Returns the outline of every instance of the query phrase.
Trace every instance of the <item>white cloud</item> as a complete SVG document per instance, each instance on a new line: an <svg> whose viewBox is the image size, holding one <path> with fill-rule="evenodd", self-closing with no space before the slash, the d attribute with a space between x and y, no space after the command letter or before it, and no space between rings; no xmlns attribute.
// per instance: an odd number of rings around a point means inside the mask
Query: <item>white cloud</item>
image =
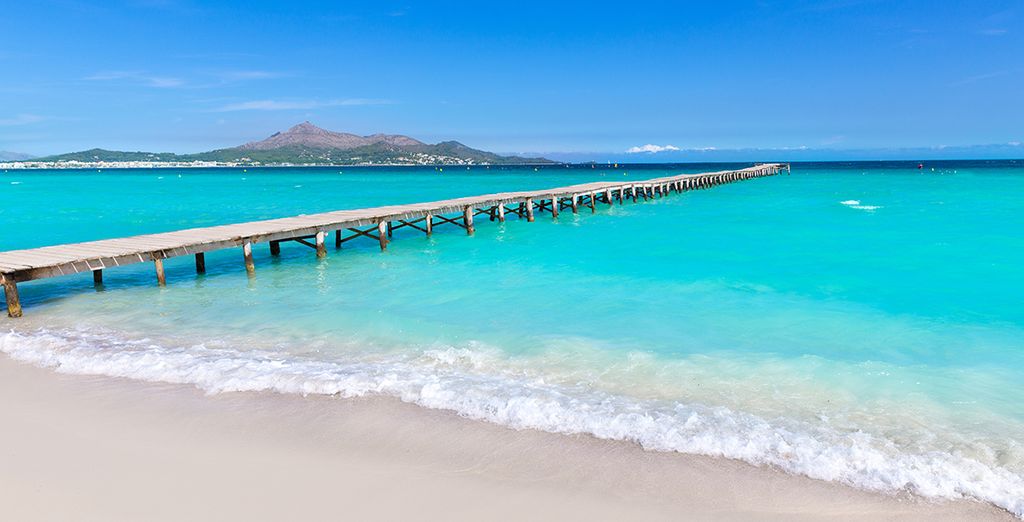
<svg viewBox="0 0 1024 522"><path fill-rule="evenodd" d="M277 72L260 70L234 70L230 71L223 71L217 75L224 81L239 81L263 79L270 79L282 77L284 75Z"/></svg>
<svg viewBox="0 0 1024 522"><path fill-rule="evenodd" d="M211 110L211 112L228 112L254 110L268 111L283 110L305 110L325 107L346 106L379 105L393 103L388 100L361 98L351 98L322 101L314 100L256 100L229 104Z"/></svg>
<svg viewBox="0 0 1024 522"><path fill-rule="evenodd" d="M149 77L144 80L149 86L163 88L178 87L184 85L185 81L178 78L166 77Z"/></svg>
<svg viewBox="0 0 1024 522"><path fill-rule="evenodd" d="M969 84L1002 76L1008 74L1010 71L1002 70L968 77L952 83L949 85L958 86Z"/></svg>
<svg viewBox="0 0 1024 522"><path fill-rule="evenodd" d="M134 71L109 71L95 74L84 78L89 81L101 81L128 80L149 86L159 88L172 88L184 86L185 82L183 79L172 77L150 75L145 73Z"/></svg>
<svg viewBox="0 0 1024 522"><path fill-rule="evenodd" d="M641 153L656 153L668 151L679 151L680 149L672 145L666 145L662 146L651 144L647 144L642 146L635 146L630 148L625 152L630 154Z"/></svg>
<svg viewBox="0 0 1024 522"><path fill-rule="evenodd" d="M266 111L277 110L309 109L316 106L315 102L309 101L286 101L264 100L251 101L229 104L213 110L216 112L224 112L254 110L262 110Z"/></svg>
<svg viewBox="0 0 1024 522"><path fill-rule="evenodd" d="M11 126L26 125L44 120L45 118L41 116L32 114L19 114L10 118L0 118L0 126Z"/></svg>

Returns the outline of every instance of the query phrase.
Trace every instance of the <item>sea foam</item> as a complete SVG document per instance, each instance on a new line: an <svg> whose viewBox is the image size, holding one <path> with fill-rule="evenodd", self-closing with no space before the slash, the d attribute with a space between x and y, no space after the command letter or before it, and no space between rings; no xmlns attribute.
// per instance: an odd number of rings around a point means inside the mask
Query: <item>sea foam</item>
<svg viewBox="0 0 1024 522"><path fill-rule="evenodd" d="M414 357L395 355L389 360L321 360L282 352L238 350L200 346L165 347L153 341L121 338L106 331L72 330L41 330L30 333L13 331L0 335L0 350L16 359L70 374L103 375L149 381L189 384L211 393L254 391L358 397L382 394L430 408L450 410L469 418L520 428L636 442L645 449L734 458L756 465L774 466L788 472L881 492L909 491L926 497L951 499L970 498L987 501L1024 519L1024 476L953 453L937 451L909 453L894 442L863 431L841 431L828 426L789 419L767 419L728 408L666 401L640 400L587 387L559 385L494 369L494 361L478 351L462 348L443 348L424 351Z"/></svg>
<svg viewBox="0 0 1024 522"><path fill-rule="evenodd" d="M860 200L844 200L839 203L850 208L861 210L872 211L882 208L881 206L875 205L863 205Z"/></svg>

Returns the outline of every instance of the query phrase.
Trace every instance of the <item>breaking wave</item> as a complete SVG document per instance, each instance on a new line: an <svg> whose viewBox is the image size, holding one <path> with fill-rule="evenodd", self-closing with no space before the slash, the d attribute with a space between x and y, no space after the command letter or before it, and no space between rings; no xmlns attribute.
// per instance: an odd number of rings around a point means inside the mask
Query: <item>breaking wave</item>
<svg viewBox="0 0 1024 522"><path fill-rule="evenodd" d="M485 350L449 347L375 357L353 356L348 360L327 360L275 351L249 351L201 345L172 347L144 339L125 339L104 331L43 329L30 333L13 331L0 335L0 350L13 358L66 373L113 376L148 381L195 385L208 393L255 391L359 397L371 395L391 396L429 408L451 410L463 416L513 427L636 442L645 449L724 457L779 468L788 472L881 492L908 491L925 497L950 499L973 498L991 503L1024 518L1024 477L1012 471L951 452L909 452L887 439L863 431L839 430L827 424L787 419L768 419L727 408L659 400L642 400L581 385L554 384L538 377L503 370L501 357Z"/></svg>

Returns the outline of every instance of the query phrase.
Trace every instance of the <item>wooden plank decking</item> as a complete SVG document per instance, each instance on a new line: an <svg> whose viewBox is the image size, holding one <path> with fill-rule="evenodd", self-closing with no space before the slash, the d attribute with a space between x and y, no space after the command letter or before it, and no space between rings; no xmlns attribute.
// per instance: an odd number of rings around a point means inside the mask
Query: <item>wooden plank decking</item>
<svg viewBox="0 0 1024 522"><path fill-rule="evenodd" d="M102 269L143 262L155 262L158 284L164 284L162 259L195 254L198 273L205 270L204 252L242 246L246 269L253 274L252 244L268 242L273 255L278 253L281 241L296 241L315 248L318 256L326 256L325 237L334 231L336 245L360 237L368 237L379 241L381 249L385 249L392 230L410 226L429 234L437 224L455 224L472 234L474 229L473 217L481 214L502 222L508 212L532 222L536 212L547 212L556 217L563 210L578 211L581 206L595 210L597 203L613 204L617 201L644 199L746 179L776 174L789 166L785 164L764 164L740 170L679 175L636 182L597 182L543 190L501 193L431 202L337 211L251 222L13 251L0 252L0 283L4 288L9 317L19 317L22 313L17 288L19 282L91 271L97 284L102 284Z"/></svg>

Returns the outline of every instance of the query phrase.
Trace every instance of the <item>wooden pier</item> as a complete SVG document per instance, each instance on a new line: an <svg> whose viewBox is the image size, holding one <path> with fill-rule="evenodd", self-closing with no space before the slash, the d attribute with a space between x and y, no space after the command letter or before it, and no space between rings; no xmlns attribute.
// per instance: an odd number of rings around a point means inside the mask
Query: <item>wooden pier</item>
<svg viewBox="0 0 1024 522"><path fill-rule="evenodd" d="M284 218L21 250L0 252L0 283L4 288L8 317L20 317L22 313L17 284L33 280L92 271L95 284L102 285L103 269L144 262L153 262L157 284L166 285L162 260L191 254L195 259L197 273L205 273L205 252L241 247L245 269L251 276L256 272L252 252L255 244L268 243L271 255L279 255L281 242L293 241L313 248L319 258L327 255L326 238L333 233L336 248L349 241L364 237L378 241L382 251L386 249L394 230L409 227L431 235L435 226L447 224L458 226L473 234L475 216L485 216L491 221L504 222L509 213L531 223L538 213L548 213L554 217L567 210L577 214L582 206L595 213L598 204L611 205L629 200L636 201L758 177L773 175L790 168L788 164L758 164L746 169L681 175L633 182L597 182L545 190L500 193L432 202L338 211Z"/></svg>

